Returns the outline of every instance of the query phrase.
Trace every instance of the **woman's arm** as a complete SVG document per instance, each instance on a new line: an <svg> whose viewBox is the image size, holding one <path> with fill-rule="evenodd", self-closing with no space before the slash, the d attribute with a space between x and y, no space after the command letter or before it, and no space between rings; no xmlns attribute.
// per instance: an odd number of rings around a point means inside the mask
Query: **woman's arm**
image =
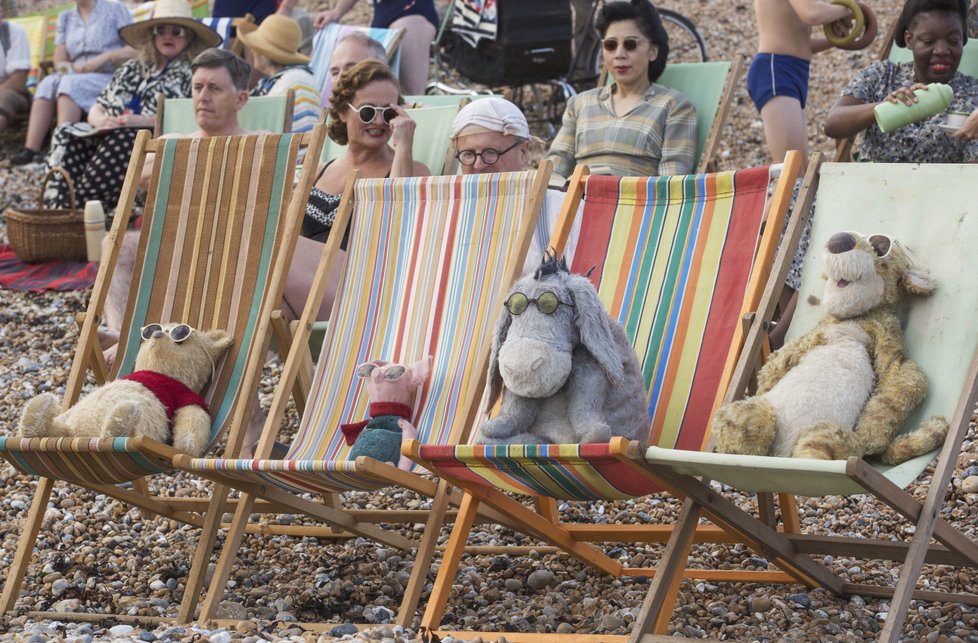
<svg viewBox="0 0 978 643"><path fill-rule="evenodd" d="M116 65L132 58L136 55L136 50L128 46L119 48L100 53L84 63L75 63L73 66L75 73L92 73L100 71L108 64Z"/></svg>
<svg viewBox="0 0 978 643"><path fill-rule="evenodd" d="M393 105L398 115L391 123L393 130L391 141L394 147L394 156L390 172L390 177L395 178L415 176L430 176L430 170L423 164L413 160L413 141L416 125L415 121L408 116L401 105Z"/></svg>
<svg viewBox="0 0 978 643"><path fill-rule="evenodd" d="M874 107L882 102L901 103L909 107L918 101L914 91L922 88L926 89L926 85L918 83L910 87L901 87L888 94L883 101L878 102L863 102L854 97L845 95L840 97L832 107L826 118L825 131L826 135L838 139L851 137L871 126L875 122Z"/></svg>
<svg viewBox="0 0 978 643"><path fill-rule="evenodd" d="M667 115L663 134L660 159L657 173L661 176L683 175L693 172L695 167L695 156L698 139L698 123L695 109L690 101L684 99L677 103L676 107Z"/></svg>
<svg viewBox="0 0 978 643"><path fill-rule="evenodd" d="M333 22L338 22L355 4L357 0L338 0L335 7L331 10L320 12L314 17L314 27L320 29Z"/></svg>
<svg viewBox="0 0 978 643"><path fill-rule="evenodd" d="M554 164L553 174L565 179L571 176L574 170L576 162L576 131L577 127L576 100L573 98L569 100L562 119L562 124L547 153L547 158ZM551 181L552 186L555 181Z"/></svg>

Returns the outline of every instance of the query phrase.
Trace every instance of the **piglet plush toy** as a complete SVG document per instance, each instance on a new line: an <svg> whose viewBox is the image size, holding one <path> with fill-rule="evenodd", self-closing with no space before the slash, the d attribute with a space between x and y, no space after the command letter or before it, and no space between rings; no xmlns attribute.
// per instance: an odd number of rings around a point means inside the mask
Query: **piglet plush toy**
<svg viewBox="0 0 978 643"><path fill-rule="evenodd" d="M380 461L395 463L400 469L409 470L413 461L400 454L402 441L416 438L417 430L411 421L414 393L426 380L430 372L432 358L428 357L409 366L377 360L361 364L356 369L357 378L365 379L370 402L369 410L370 420L340 426L348 444L352 445L347 459L354 460L359 456L367 456Z"/></svg>

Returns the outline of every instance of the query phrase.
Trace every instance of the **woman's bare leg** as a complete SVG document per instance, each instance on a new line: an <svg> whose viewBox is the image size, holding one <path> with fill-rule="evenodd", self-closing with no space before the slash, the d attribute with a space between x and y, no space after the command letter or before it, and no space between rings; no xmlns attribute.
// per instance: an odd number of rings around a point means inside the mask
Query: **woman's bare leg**
<svg viewBox="0 0 978 643"><path fill-rule="evenodd" d="M57 111L57 121L58 125L78 122L81 118L82 110L73 99L65 95L58 96Z"/></svg>
<svg viewBox="0 0 978 643"><path fill-rule="evenodd" d="M54 104L49 100L41 98L35 98L32 102L28 124L28 129L25 142L25 147L36 152L40 150L52 121L54 112Z"/></svg>
<svg viewBox="0 0 978 643"><path fill-rule="evenodd" d="M391 23L390 28L401 28L405 30L399 49L401 53L399 76L402 93L406 95L421 95L425 93L429 72L431 44L436 34L436 28L426 19L419 15L410 15L398 19Z"/></svg>

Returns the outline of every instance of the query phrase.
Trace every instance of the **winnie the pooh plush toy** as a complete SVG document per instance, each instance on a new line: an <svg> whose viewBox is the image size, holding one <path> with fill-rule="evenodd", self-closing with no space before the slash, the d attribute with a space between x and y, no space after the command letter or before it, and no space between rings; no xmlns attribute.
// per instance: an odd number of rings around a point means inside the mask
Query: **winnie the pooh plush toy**
<svg viewBox="0 0 978 643"><path fill-rule="evenodd" d="M812 330L773 353L758 374L756 395L718 409L712 427L717 452L836 460L851 457L876 456L886 464L896 464L933 450L942 444L949 426L944 418L931 417L915 430L900 434L909 415L923 400L928 384L918 365L905 355L897 307L903 293L928 296L936 287L929 274L914 267L903 248L888 236L842 232L834 234L826 243L825 274L827 279L822 302L826 315Z"/></svg>
<svg viewBox="0 0 978 643"><path fill-rule="evenodd" d="M211 422L206 404L200 395L212 375L217 362L233 341L222 329L200 332L185 324L150 324L142 329L142 343L137 354L134 372L103 385L83 398L71 408L60 414L58 398L48 393L35 396L26 405L21 418L20 432L23 437L126 437L144 436L166 443L191 455L200 456L209 443Z"/></svg>

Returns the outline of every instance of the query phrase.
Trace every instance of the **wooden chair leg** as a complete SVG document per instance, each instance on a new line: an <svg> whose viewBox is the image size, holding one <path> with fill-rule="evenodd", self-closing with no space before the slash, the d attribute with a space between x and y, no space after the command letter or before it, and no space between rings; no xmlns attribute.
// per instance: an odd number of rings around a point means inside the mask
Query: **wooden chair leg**
<svg viewBox="0 0 978 643"><path fill-rule="evenodd" d="M478 512L479 501L467 492L463 498L448 542L442 558L442 562L438 573L421 622L422 628L435 628L439 627L447 606L451 587L456 577L465 546Z"/></svg>
<svg viewBox="0 0 978 643"><path fill-rule="evenodd" d="M203 623L216 618L219 606L245 533L245 528L251 515L256 498L254 494L248 493L242 493L239 499L237 507L222 548L220 557L208 589L204 603L197 621Z"/></svg>
<svg viewBox="0 0 978 643"><path fill-rule="evenodd" d="M778 504L780 508L781 520L783 527L785 533L801 533L800 520L798 512L797 499L795 495L786 493L784 494L778 494Z"/></svg>
<svg viewBox="0 0 978 643"><path fill-rule="evenodd" d="M223 514L227 505L227 497L230 489L222 485L215 485L212 496L207 508L197 547L187 580L177 619L179 623L188 623L193 620L200 596L204 588L207 570L220 527Z"/></svg>
<svg viewBox="0 0 978 643"><path fill-rule="evenodd" d="M30 562L33 551L53 489L54 480L49 478L41 478L38 482L30 509L11 565L7 573L3 590L0 600L0 615L13 611Z"/></svg>
<svg viewBox="0 0 978 643"><path fill-rule="evenodd" d="M644 636L651 634L666 634L695 535L700 513L699 506L692 500L686 498L678 521L674 527L647 595L629 637L629 643L639 643Z"/></svg>
<svg viewBox="0 0 978 643"><path fill-rule="evenodd" d="M417 550L411 576L403 596L396 623L406 628L411 627L414 619L424 586L427 573L430 568L439 536L444 523L444 517L449 507L449 487L447 482L440 480L436 491L423 536Z"/></svg>

